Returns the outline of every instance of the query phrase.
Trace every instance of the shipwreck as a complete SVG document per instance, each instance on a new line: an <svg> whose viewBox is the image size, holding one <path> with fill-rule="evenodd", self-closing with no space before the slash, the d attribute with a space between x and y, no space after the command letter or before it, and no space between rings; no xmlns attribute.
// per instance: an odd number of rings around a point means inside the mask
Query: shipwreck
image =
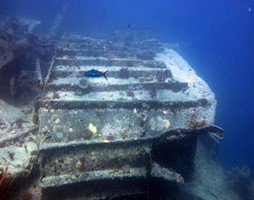
<svg viewBox="0 0 254 200"><path fill-rule="evenodd" d="M142 31L123 33L100 39L77 35L56 35L38 36L32 32L26 22L9 19L1 26L0 49L2 53L0 57L1 106L0 126L0 144L2 175L0 187L0 196L12 199L15 195L24 198L57 199L157 199L161 195L176 195L180 187L192 180L196 169L195 163L198 141L200 137L211 135L218 139L223 139L223 130L214 124L216 105L215 96L205 81L201 79L184 59L168 45L148 36ZM85 77L83 73L93 69L107 72L107 80L103 77ZM198 197L189 190L180 190L187 196L202 200L202 195ZM167 190L173 186L174 190ZM211 198L215 196L211 192Z"/></svg>

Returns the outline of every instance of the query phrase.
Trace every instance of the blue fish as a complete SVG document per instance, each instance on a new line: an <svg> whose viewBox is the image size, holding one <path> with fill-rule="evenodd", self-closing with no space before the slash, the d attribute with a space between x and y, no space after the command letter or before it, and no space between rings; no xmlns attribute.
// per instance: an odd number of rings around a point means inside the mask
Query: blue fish
<svg viewBox="0 0 254 200"><path fill-rule="evenodd" d="M106 74L108 71L108 70L104 72L99 71L94 69L87 71L84 72L84 76L89 77L99 77L104 76L105 79L108 80L106 76Z"/></svg>

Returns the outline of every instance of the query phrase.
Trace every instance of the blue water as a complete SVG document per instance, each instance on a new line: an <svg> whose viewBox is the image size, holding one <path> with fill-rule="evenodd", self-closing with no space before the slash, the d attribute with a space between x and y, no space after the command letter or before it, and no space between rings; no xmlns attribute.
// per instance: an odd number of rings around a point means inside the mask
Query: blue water
<svg viewBox="0 0 254 200"><path fill-rule="evenodd" d="M63 32L83 34L103 33L121 29L127 29L128 25L130 29L146 28L157 32L160 40L170 43L179 44L178 52L185 58L196 71L209 85L215 93L218 104L216 118L216 124L222 126L225 130L225 137L220 146L220 161L226 169L230 169L235 166L247 165L254 169L253 149L254 145L254 92L253 88L254 82L254 0L216 0L212 1L196 0L116 0L73 0L64 18L59 31ZM43 23L37 29L38 32L47 32L52 24L54 19L61 9L68 1L58 0L26 0L22 1L18 0L0 0L0 13L4 15L21 16L39 20Z"/></svg>

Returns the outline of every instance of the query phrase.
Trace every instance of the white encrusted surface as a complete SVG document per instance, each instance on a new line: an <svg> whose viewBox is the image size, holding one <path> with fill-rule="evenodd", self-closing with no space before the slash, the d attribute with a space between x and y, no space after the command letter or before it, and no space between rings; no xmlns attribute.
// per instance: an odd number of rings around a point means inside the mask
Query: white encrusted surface
<svg viewBox="0 0 254 200"><path fill-rule="evenodd" d="M203 116L200 118L206 118L212 125L214 122L215 115L216 109L216 104L217 104L214 93L212 91L204 80L197 75L195 71L178 53L171 49L164 49L166 50L162 53L157 54L157 60L163 60L168 68L171 70L173 77L176 81L184 82L188 83L188 89L182 94L177 93L176 95L183 101L189 100L206 99L207 99L210 104L210 105L209 109L202 110L199 114L199 116Z"/></svg>

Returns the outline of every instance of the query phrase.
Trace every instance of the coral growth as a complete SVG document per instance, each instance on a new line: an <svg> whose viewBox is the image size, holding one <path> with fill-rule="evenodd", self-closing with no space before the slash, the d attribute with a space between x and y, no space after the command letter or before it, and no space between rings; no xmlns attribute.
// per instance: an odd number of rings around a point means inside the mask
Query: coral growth
<svg viewBox="0 0 254 200"><path fill-rule="evenodd" d="M3 170L2 176L0 180L0 186L1 186L6 178L8 170L8 167L5 167L4 172Z"/></svg>
<svg viewBox="0 0 254 200"><path fill-rule="evenodd" d="M164 119L163 122L165 130L166 128L167 130L170 126L171 125L169 120L168 119Z"/></svg>
<svg viewBox="0 0 254 200"><path fill-rule="evenodd" d="M189 121L189 125L188 125L189 127L194 129L199 128L206 126L207 126L208 123L206 119L197 120L197 115L195 114L193 114L190 119Z"/></svg>
<svg viewBox="0 0 254 200"><path fill-rule="evenodd" d="M143 60L153 60L156 54L155 52L150 51L146 50L148 51L139 52L137 55L137 58Z"/></svg>
<svg viewBox="0 0 254 200"><path fill-rule="evenodd" d="M93 134L97 133L97 129L95 125L91 123L88 125L88 130L92 132Z"/></svg>
<svg viewBox="0 0 254 200"><path fill-rule="evenodd" d="M20 189L20 180L18 179L14 179L8 176L8 180L7 178L8 172L8 167L5 167L5 168L2 173L2 176L0 180L0 199L6 200L11 199L12 195L19 189Z"/></svg>
<svg viewBox="0 0 254 200"><path fill-rule="evenodd" d="M144 135L145 131L143 127L140 127L134 124L130 125L127 130L123 125L117 124L113 124L106 123L101 130L101 137L106 140L111 141L112 141L119 138L124 139L131 137L140 137Z"/></svg>
<svg viewBox="0 0 254 200"><path fill-rule="evenodd" d="M130 73L128 69L129 68L121 68L119 71L118 77L124 79L128 79L130 75Z"/></svg>
<svg viewBox="0 0 254 200"><path fill-rule="evenodd" d="M23 192L22 196L22 200L41 200L42 198L42 193L41 188L32 187L27 190L28 191Z"/></svg>
<svg viewBox="0 0 254 200"><path fill-rule="evenodd" d="M82 138L86 140L88 140L92 138L93 134L93 132L88 129L86 129L82 131Z"/></svg>
<svg viewBox="0 0 254 200"><path fill-rule="evenodd" d="M251 169L250 168L246 166L241 166L243 167L235 167L232 171L229 178L231 188L241 197L241 199L247 200L251 200L254 199L254 195L252 190L253 186L253 184L250 178Z"/></svg>
<svg viewBox="0 0 254 200"><path fill-rule="evenodd" d="M80 171L84 169L85 165L85 162L82 160L78 160L75 165L75 168Z"/></svg>
<svg viewBox="0 0 254 200"><path fill-rule="evenodd" d="M117 56L111 52L110 52L106 54L105 53L105 57L110 61L112 61L117 60Z"/></svg>

